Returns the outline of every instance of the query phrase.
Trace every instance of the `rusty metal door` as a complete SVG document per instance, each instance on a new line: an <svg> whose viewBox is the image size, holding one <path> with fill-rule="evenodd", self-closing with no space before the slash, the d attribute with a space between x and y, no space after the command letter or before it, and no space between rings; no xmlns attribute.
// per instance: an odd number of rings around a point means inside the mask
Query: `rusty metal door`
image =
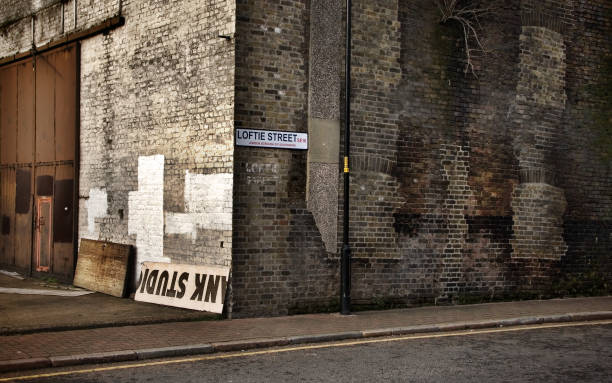
<svg viewBox="0 0 612 383"><path fill-rule="evenodd" d="M49 271L51 262L52 246L52 234L53 230L52 223L52 197L38 197L36 207L36 220L35 224L36 232L36 252L35 256L36 260L36 271Z"/></svg>
<svg viewBox="0 0 612 383"><path fill-rule="evenodd" d="M0 68L0 216L1 231L0 263L27 271L52 273L68 280L73 276L75 261L75 231L76 213L75 208L77 135L78 117L78 44L71 44L64 47Z"/></svg>

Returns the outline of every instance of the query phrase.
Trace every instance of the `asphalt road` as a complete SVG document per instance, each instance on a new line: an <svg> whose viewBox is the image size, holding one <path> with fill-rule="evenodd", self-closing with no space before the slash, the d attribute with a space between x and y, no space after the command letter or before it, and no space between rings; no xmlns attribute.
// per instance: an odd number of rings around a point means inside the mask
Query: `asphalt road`
<svg viewBox="0 0 612 383"><path fill-rule="evenodd" d="M157 365L160 361L144 362L140 367L116 368L125 365L112 365L81 367L66 375L25 379L29 382L326 382L578 382L612 382L612 325L587 325L490 333L478 333L437 337L431 335L418 339L403 339L391 338L371 339L369 343L349 342L353 345L335 343L299 346L290 351L279 349L257 350L253 352L208 355L206 360L179 362L168 359ZM85 372L95 367L112 368L106 371Z"/></svg>

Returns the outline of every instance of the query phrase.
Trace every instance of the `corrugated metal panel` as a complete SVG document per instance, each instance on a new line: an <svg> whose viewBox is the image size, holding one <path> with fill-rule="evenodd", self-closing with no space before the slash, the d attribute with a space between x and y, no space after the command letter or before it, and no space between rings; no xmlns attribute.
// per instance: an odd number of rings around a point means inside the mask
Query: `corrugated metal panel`
<svg viewBox="0 0 612 383"><path fill-rule="evenodd" d="M16 160L17 128L17 67L14 65L0 69L0 164L14 164Z"/></svg>
<svg viewBox="0 0 612 383"><path fill-rule="evenodd" d="M55 62L55 97L56 101L55 106L55 157L56 161L74 160L75 154L75 137L76 117L75 108L77 95L76 61L75 46L69 46L56 53Z"/></svg>
<svg viewBox="0 0 612 383"><path fill-rule="evenodd" d="M0 263L14 265L26 270L49 271L67 278L72 276L74 267L75 185L74 163L76 151L76 135L78 120L78 65L77 44L72 44L13 65L0 68L0 251Z"/></svg>
<svg viewBox="0 0 612 383"><path fill-rule="evenodd" d="M34 73L31 59L17 65L18 75L18 120L17 143L17 163L30 163L33 161L34 135L34 123L35 119L34 106Z"/></svg>
<svg viewBox="0 0 612 383"><path fill-rule="evenodd" d="M55 228L54 235L54 242L63 242L72 243L73 225L73 196L74 184L72 179L55 180L54 209ZM72 172L72 166L65 166L64 168L66 172ZM62 171L62 168L58 168L57 172Z"/></svg>
<svg viewBox="0 0 612 383"><path fill-rule="evenodd" d="M28 270L30 269L32 254L32 178L32 172L30 167L16 168L16 192L15 215L15 265L20 268Z"/></svg>
<svg viewBox="0 0 612 383"><path fill-rule="evenodd" d="M52 52L47 54L36 57L36 137L36 162L53 162L55 159L55 147L54 143L55 137L54 129L55 93L55 73L54 66L55 56Z"/></svg>
<svg viewBox="0 0 612 383"><path fill-rule="evenodd" d="M54 224L53 239L54 243L53 266L53 273L68 276L72 275L74 268L73 226L74 212L74 182L72 178L74 171L72 165L64 165L56 167L56 178L54 190L54 206L53 210Z"/></svg>
<svg viewBox="0 0 612 383"><path fill-rule="evenodd" d="M14 209L15 203L15 169L11 167L5 167L0 172L1 195L0 206L0 214L2 227L0 231L0 263L7 264L14 264L15 217Z"/></svg>
<svg viewBox="0 0 612 383"><path fill-rule="evenodd" d="M52 210L52 197L37 197L36 226L36 271L47 271L51 268L52 240Z"/></svg>
<svg viewBox="0 0 612 383"><path fill-rule="evenodd" d="M32 177L30 168L26 168L22 169L18 169L16 173L16 191L15 212L18 214L27 214L30 212L32 191L31 180Z"/></svg>
<svg viewBox="0 0 612 383"><path fill-rule="evenodd" d="M39 174L42 172L46 172L49 167L37 167L36 186L36 196L53 196L53 191L54 179L53 175L45 174Z"/></svg>

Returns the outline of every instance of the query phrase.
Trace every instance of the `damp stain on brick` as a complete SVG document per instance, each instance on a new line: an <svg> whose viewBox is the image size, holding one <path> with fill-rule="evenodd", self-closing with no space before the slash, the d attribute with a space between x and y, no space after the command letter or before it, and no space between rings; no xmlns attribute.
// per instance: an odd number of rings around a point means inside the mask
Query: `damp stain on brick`
<svg viewBox="0 0 612 383"><path fill-rule="evenodd" d="M393 213L394 223L393 227L394 227L396 233L412 237L416 236L420 225L421 214L417 214L401 213Z"/></svg>

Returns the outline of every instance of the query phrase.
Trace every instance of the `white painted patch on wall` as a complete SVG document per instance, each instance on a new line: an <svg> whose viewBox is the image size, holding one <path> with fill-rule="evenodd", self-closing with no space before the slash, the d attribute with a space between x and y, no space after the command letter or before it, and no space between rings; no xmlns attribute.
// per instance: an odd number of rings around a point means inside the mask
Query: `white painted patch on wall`
<svg viewBox="0 0 612 383"><path fill-rule="evenodd" d="M144 261L161 262L170 262L169 258L163 256L164 219L163 214L164 168L164 156L159 154L154 156L140 156L138 162L138 191L129 192L128 197L128 234L135 234L137 251L136 275L139 275L140 265Z"/></svg>
<svg viewBox="0 0 612 383"><path fill-rule="evenodd" d="M194 225L194 220L191 214L181 213L165 212L165 230L166 234L192 234L192 241L195 241L193 234L197 231Z"/></svg>
<svg viewBox="0 0 612 383"><path fill-rule="evenodd" d="M170 234L191 234L193 243L197 238L197 229L223 230L231 230L232 220L232 201L233 177L232 173L210 174L196 174L186 171L185 178L185 213L166 213L166 223L165 233Z"/></svg>
<svg viewBox="0 0 612 383"><path fill-rule="evenodd" d="M108 208L107 193L105 189L94 188L89 190L89 198L85 203L87 211L88 232L88 236L92 236L97 238L97 234L95 228L95 219L98 218L105 217L108 213Z"/></svg>

